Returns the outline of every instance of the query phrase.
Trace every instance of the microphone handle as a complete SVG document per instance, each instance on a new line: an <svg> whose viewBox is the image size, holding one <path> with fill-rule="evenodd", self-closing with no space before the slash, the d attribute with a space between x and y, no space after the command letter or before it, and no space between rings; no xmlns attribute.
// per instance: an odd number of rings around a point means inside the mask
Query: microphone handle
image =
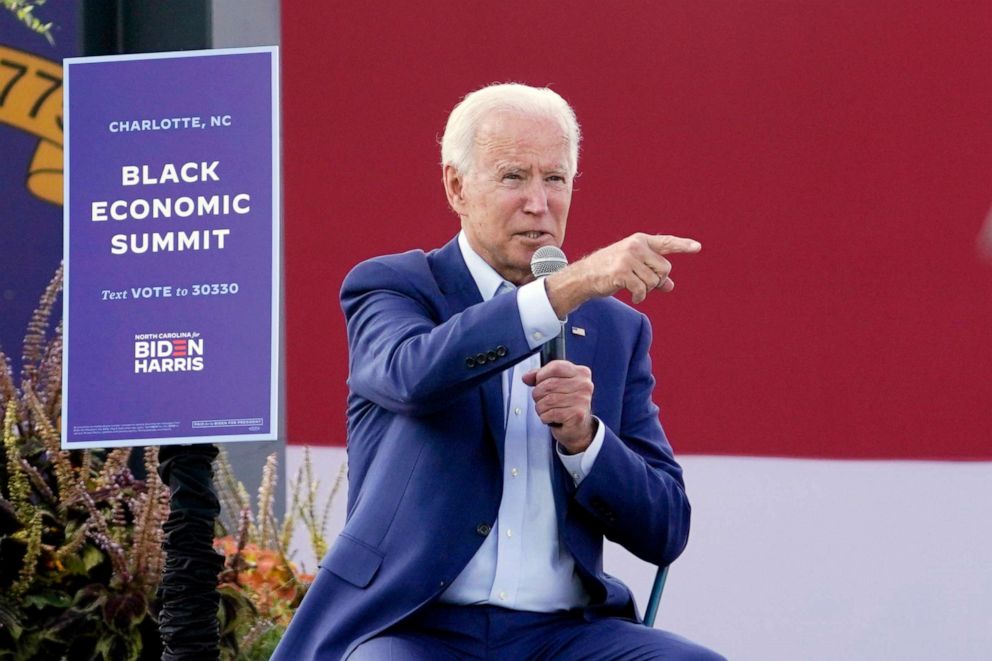
<svg viewBox="0 0 992 661"><path fill-rule="evenodd" d="M562 324L559 334L554 338L543 345L541 349L541 365L542 367L553 360L565 360L566 356L564 324Z"/></svg>
<svg viewBox="0 0 992 661"><path fill-rule="evenodd" d="M541 365L542 367L552 360L566 360L565 339L565 328L563 323L559 334L554 338L543 345L541 349ZM562 427L561 423L555 422L548 425L551 427Z"/></svg>

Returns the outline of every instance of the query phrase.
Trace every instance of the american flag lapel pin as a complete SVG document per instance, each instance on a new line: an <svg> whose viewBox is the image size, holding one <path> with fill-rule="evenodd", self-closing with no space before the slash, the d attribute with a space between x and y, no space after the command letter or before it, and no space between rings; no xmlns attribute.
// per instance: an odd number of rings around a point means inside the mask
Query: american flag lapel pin
<svg viewBox="0 0 992 661"><path fill-rule="evenodd" d="M571 333L576 336L585 337L586 335L586 331L584 328L576 326L571 326Z"/></svg>

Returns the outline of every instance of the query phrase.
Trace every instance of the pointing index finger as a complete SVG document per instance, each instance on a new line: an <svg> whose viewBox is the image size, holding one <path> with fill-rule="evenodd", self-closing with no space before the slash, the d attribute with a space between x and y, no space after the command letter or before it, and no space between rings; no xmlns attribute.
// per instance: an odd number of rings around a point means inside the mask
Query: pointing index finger
<svg viewBox="0 0 992 661"><path fill-rule="evenodd" d="M700 243L696 240L668 235L647 235L648 245L654 252L661 254L684 253L695 253L700 251L702 247Z"/></svg>

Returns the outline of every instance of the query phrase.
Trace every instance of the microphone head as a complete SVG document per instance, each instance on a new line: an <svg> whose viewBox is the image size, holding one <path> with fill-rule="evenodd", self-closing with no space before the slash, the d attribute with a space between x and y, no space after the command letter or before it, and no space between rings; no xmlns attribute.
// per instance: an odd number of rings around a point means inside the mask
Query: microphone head
<svg viewBox="0 0 992 661"><path fill-rule="evenodd" d="M531 261L531 271L535 278L543 277L559 271L563 269L568 265L568 261L564 253L560 248L553 246L544 246L537 249L533 255Z"/></svg>

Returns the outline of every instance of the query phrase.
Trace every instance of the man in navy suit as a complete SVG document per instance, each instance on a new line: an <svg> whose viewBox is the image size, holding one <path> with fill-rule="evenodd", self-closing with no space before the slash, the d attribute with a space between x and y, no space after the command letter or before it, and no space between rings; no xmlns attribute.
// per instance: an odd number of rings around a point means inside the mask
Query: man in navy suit
<svg viewBox="0 0 992 661"><path fill-rule="evenodd" d="M349 491L347 520L273 658L280 660L329 659L720 659L718 655L678 636L641 625L628 588L602 571L604 535L654 564L667 565L681 553L688 538L690 510L679 468L659 422L649 352L652 331L646 317L610 296L626 288L638 304L651 292L673 290L667 254L699 251L696 240L639 233L602 249L548 277L534 280L529 265L537 248L563 244L578 155L579 131L572 108L552 90L497 84L469 94L451 113L442 142L443 179L448 202L461 221L461 233L442 248L380 257L358 265L346 278L340 296L348 327L350 366L348 413ZM564 326L569 357L540 366L539 348Z"/></svg>

